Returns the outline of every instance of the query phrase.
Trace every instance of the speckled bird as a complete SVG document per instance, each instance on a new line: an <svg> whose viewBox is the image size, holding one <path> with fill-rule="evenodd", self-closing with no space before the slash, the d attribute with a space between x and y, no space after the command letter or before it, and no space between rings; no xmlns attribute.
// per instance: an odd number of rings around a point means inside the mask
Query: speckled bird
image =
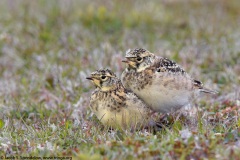
<svg viewBox="0 0 240 160"><path fill-rule="evenodd" d="M139 48L140 49L128 50L126 53L125 59L122 61L128 65L122 74L121 79L123 84L126 88L131 90L138 96L152 109L158 112L167 113L175 111L190 103L193 97L197 96L201 92L216 94L218 92L204 88L202 82L194 79L188 74L184 70L184 69L174 62L166 58L161 57L157 56L145 49Z"/></svg>
<svg viewBox="0 0 240 160"><path fill-rule="evenodd" d="M154 124L155 122L151 120L150 115L152 114L152 110L140 99L133 93L124 88L120 80L111 70L107 69L100 69L90 74L92 75L86 78L92 81L96 88L93 92L90 99L90 107L93 112L97 117L104 125L109 126L113 128L117 128L119 127L124 129L131 128L139 128Z"/></svg>

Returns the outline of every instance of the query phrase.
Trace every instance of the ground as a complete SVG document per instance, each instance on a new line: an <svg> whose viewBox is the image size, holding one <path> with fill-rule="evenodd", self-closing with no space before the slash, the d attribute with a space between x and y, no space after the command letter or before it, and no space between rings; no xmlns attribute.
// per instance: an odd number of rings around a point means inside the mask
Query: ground
<svg viewBox="0 0 240 160"><path fill-rule="evenodd" d="M77 159L232 159L239 159L240 155L240 63L240 1L236 0L201 0L142 1L123 1L119 0L90 2L86 0L58 0L49 1L45 0L34 1L28 0L2 0L0 6L0 156L11 157L47 156L70 157ZM135 131L110 131L102 126L91 112L89 108L89 97L94 88L92 84L85 79L87 75L99 68L110 68L120 76L125 67L121 62L127 49L142 47L161 56L169 58L177 62L196 79L201 80L206 87L219 91L218 95L204 95L195 99L191 105L191 110L179 118L170 115L168 119L172 123L156 133L145 130ZM192 109L197 112L191 114Z"/></svg>

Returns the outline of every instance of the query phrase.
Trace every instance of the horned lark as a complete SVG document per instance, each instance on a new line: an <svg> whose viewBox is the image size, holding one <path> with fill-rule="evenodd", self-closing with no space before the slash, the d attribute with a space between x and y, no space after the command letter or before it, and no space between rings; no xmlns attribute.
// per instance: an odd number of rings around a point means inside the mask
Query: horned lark
<svg viewBox="0 0 240 160"><path fill-rule="evenodd" d="M116 128L120 127L125 129L128 127L135 127L139 128L147 125L152 122L149 117L152 111L149 107L133 93L129 91L124 88L121 82L111 70L105 69L103 70L98 70L92 73L90 77L87 77L87 79L92 81L96 87L96 88L92 94L90 100L90 108L101 122L105 125L110 126Z"/></svg>
<svg viewBox="0 0 240 160"><path fill-rule="evenodd" d="M146 103L150 107L155 111L166 113L177 110L186 105L190 102L192 98L200 92L213 93L217 92L204 88L201 82L190 77L179 65L172 61L166 58L156 56L148 51L140 48L141 49L128 50L126 53L126 59L122 61L127 64L127 68L126 68L121 77L123 85L128 89L130 89Z"/></svg>

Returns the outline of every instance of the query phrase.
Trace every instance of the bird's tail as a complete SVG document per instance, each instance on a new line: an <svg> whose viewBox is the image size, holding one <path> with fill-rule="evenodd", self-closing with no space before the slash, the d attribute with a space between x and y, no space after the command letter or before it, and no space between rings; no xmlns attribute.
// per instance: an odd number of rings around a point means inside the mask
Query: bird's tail
<svg viewBox="0 0 240 160"><path fill-rule="evenodd" d="M218 92L217 91L205 88L201 87L203 88L200 88L200 92L202 92L212 94L218 94Z"/></svg>
<svg viewBox="0 0 240 160"><path fill-rule="evenodd" d="M203 83L197 80L193 80L193 85L199 89L200 91L201 92L213 94L218 94L218 92L210 89L206 89L208 88L203 87Z"/></svg>

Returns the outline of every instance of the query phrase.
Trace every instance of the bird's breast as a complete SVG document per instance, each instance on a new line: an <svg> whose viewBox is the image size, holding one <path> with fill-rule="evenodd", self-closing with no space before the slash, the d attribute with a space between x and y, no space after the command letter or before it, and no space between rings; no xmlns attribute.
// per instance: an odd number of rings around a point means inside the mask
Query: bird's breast
<svg viewBox="0 0 240 160"><path fill-rule="evenodd" d="M191 92L187 90L181 90L174 88L170 88L163 86L165 85L160 85L152 84L154 85L149 85L142 89L143 90L133 89L133 90L145 103L155 111L163 112L164 113L176 110L189 103L191 94Z"/></svg>

